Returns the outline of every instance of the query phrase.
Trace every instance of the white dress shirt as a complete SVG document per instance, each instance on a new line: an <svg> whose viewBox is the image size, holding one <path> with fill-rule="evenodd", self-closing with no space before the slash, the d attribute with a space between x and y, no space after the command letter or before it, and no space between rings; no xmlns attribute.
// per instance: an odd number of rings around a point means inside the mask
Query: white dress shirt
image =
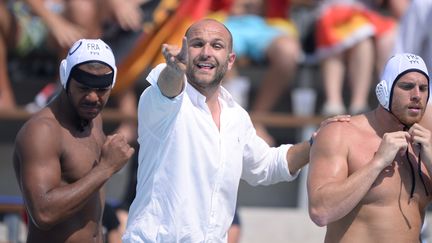
<svg viewBox="0 0 432 243"><path fill-rule="evenodd" d="M277 148L271 148L257 135L247 112L233 101L229 93L222 87L219 97L221 106L220 131L217 127L205 102L206 98L186 82L185 87L181 94L171 99L164 96L158 87L157 80L165 64L159 64L146 78L152 84L141 95L138 108L138 141L140 145L137 189L136 196L130 208L127 228L122 242L226 242L227 231L232 221L235 209L240 178L253 185L266 185L295 179L298 174L294 175L289 174L286 155L289 145L284 145Z"/></svg>

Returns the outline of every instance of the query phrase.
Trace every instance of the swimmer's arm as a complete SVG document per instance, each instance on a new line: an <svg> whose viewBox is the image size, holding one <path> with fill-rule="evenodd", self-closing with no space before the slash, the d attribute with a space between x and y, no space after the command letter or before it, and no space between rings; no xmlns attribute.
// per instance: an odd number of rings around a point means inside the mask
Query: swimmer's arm
<svg viewBox="0 0 432 243"><path fill-rule="evenodd" d="M163 95L167 97L172 98L180 94L184 87L187 58L187 54L188 44L185 36L182 41L182 45L181 49L176 46L165 44L162 45L162 53L165 59L167 65L161 73L159 77L157 82L160 89Z"/></svg>
<svg viewBox="0 0 432 243"><path fill-rule="evenodd" d="M87 174L80 179L68 185L62 181L62 170L60 161L61 153L61 132L53 126L48 123L41 124L31 124L18 134L16 145L16 152L18 159L18 167L21 175L18 179L26 205L32 220L36 226L43 230L47 230L66 220L83 208L91 197L99 190L115 171L106 169L99 169L99 164L94 166ZM73 170L79 170L79 168L74 168Z"/></svg>
<svg viewBox="0 0 432 243"><path fill-rule="evenodd" d="M16 152L21 175L18 179L28 211L32 220L36 226L43 230L49 230L57 224L63 221L81 209L85 202L97 188L91 188L87 185L76 185L83 183L79 181L70 185L66 185L62 182L60 157L62 153L61 150L61 134L56 125L49 121L38 121L38 123L33 122L25 126L19 133L17 137L16 148ZM84 187L87 191L83 192Z"/></svg>
<svg viewBox="0 0 432 243"><path fill-rule="evenodd" d="M319 226L323 226L336 221L347 215L350 211L354 209L368 191L382 169L377 163L369 163L352 174L348 175L348 157L349 149L347 140L349 136L344 135L343 125L335 123L328 126L320 131L311 150L310 164L307 184L309 201L309 213L312 220Z"/></svg>

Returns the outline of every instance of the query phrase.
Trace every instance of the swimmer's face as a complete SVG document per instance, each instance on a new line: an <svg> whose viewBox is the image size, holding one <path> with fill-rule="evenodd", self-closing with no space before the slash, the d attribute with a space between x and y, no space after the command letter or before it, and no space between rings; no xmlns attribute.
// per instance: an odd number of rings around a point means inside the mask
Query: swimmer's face
<svg viewBox="0 0 432 243"><path fill-rule="evenodd" d="M78 82L72 78L69 84L68 93L71 101L77 112L80 117L86 120L90 120L96 117L101 111L107 102L111 91L111 86L99 88L95 88L84 85ZM108 73L112 71L108 66L102 65L96 68L90 65L85 64L78 67L82 70L95 75L103 75Z"/></svg>
<svg viewBox="0 0 432 243"><path fill-rule="evenodd" d="M391 108L392 113L404 124L410 126L420 121L425 111L428 97L429 93L429 86L427 78L423 74L413 71L415 72L409 72L400 77L394 87Z"/></svg>

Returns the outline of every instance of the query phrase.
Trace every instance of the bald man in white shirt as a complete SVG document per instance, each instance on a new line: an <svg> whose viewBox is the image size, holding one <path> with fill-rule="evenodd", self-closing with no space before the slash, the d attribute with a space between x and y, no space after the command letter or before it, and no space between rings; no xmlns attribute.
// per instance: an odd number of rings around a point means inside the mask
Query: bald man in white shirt
<svg viewBox="0 0 432 243"><path fill-rule="evenodd" d="M164 44L161 49L167 63L161 64L151 71L147 78L151 85L141 96L138 109L138 141L140 145L137 190L136 198L131 204L127 228L122 242L226 242L228 230L234 216L239 182L242 178L252 185L266 185L295 179L301 169L308 161L310 145L307 141L294 145L284 145L271 149L256 133L248 113L232 99L231 95L220 85L225 74L232 66L236 57L232 50L232 35L222 23L209 19L195 22L187 31L181 48Z"/></svg>

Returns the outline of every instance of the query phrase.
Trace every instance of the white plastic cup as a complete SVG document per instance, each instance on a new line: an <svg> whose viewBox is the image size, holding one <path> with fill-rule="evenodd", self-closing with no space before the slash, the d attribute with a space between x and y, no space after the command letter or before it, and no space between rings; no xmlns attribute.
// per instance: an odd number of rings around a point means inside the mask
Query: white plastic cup
<svg viewBox="0 0 432 243"><path fill-rule="evenodd" d="M315 111L315 107L316 97L317 95L315 90L311 88L297 88L292 91L292 95L291 100L292 98L293 112L294 114L300 116L309 116L314 115Z"/></svg>

